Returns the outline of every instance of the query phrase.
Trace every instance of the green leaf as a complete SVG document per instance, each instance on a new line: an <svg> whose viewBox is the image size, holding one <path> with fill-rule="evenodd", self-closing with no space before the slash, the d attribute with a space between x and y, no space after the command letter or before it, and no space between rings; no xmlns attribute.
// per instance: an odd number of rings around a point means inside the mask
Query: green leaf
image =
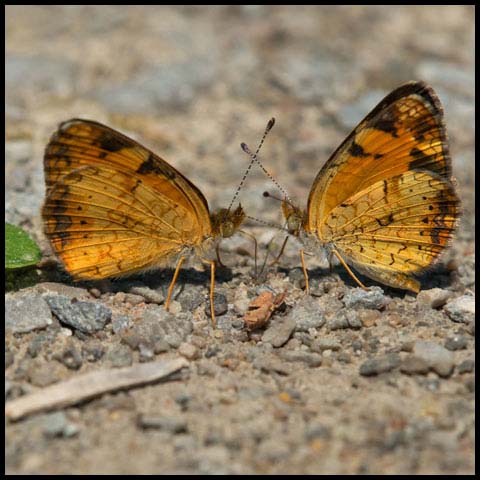
<svg viewBox="0 0 480 480"><path fill-rule="evenodd" d="M36 265L41 258L41 252L37 244L29 237L27 233L20 228L11 224L5 223L5 268L8 270L18 269Z"/></svg>

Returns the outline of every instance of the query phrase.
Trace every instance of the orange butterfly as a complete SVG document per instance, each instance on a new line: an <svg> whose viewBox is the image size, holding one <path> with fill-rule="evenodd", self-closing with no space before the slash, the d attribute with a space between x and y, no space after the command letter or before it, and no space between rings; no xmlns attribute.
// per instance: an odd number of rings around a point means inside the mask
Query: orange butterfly
<svg viewBox="0 0 480 480"><path fill-rule="evenodd" d="M102 124L90 120L72 119L61 124L48 143L44 158L44 167L47 191L42 213L45 231L55 252L74 279L99 279L122 276L163 266L173 259L178 260L165 304L168 309L180 267L188 254L194 253L211 266L210 306L212 319L215 326L213 295L214 289L215 261L203 258L213 245L218 249L218 239L229 237L238 230L245 217L242 207L238 206L235 210L222 209L210 214L207 201L198 188L168 163L132 139Z"/></svg>
<svg viewBox="0 0 480 480"><path fill-rule="evenodd" d="M360 286L365 287L349 268L347 263L360 273L389 286L419 293L420 283L412 276L429 268L448 245L454 233L460 213L460 201L455 191L442 107L432 88L422 82L410 82L396 89L383 99L350 134L327 161L313 182L305 212L296 206L287 197L282 203L282 210L290 233L298 237L309 251L327 253L330 259L334 254ZM300 255L308 292L308 277L302 248Z"/></svg>

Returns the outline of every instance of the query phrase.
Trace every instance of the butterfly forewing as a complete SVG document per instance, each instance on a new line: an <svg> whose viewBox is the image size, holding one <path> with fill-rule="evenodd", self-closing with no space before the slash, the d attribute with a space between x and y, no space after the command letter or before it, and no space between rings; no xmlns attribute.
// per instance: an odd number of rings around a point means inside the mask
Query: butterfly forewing
<svg viewBox="0 0 480 480"><path fill-rule="evenodd" d="M322 168L314 182L309 196L308 207L308 228L314 232L331 210L357 192L381 180L412 170L426 170L437 174L450 181L451 163L446 135L442 117L443 113L441 105L433 90L422 82L411 82L393 91L357 126Z"/></svg>
<svg viewBox="0 0 480 480"><path fill-rule="evenodd" d="M72 120L62 124L47 146L44 160L47 189L47 196L42 212L46 232L54 249L72 275L78 278L100 278L123 275L160 265L187 246L199 245L205 237L211 234L211 226L207 202L198 189L182 175L163 160L133 140L103 125L90 121Z"/></svg>
<svg viewBox="0 0 480 480"><path fill-rule="evenodd" d="M451 164L441 105L433 90L422 82L411 82L393 91L358 125L321 169L314 182L309 196L306 221L303 226L307 232L316 235L320 243L334 250L348 263L371 278L394 287L418 291L419 283L411 275L422 271L429 267L445 249L452 237L460 214L460 204L451 177Z"/></svg>

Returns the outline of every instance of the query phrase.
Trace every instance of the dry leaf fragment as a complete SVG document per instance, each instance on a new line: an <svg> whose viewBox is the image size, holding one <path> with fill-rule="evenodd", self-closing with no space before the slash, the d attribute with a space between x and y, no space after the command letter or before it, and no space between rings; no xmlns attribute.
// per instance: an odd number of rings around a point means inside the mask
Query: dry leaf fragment
<svg viewBox="0 0 480 480"><path fill-rule="evenodd" d="M282 304L286 296L286 291L276 295L269 291L262 291L259 296L252 300L252 301L249 305L249 310L245 313L244 318L247 328L250 331L263 327L270 318L274 311L278 309Z"/></svg>

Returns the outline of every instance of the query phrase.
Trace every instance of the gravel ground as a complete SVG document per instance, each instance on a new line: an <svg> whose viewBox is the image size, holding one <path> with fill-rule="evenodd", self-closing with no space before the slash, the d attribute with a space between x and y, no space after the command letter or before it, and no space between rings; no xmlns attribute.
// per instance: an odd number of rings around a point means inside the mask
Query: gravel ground
<svg viewBox="0 0 480 480"><path fill-rule="evenodd" d="M131 367L143 362L186 358L189 366L162 381L111 392L72 405L6 422L6 474L150 474L342 474L474 474L474 12L471 6L220 7L10 6L6 12L6 220L24 227L39 242L46 256L51 253L42 233L39 210L44 194L42 151L58 122L73 117L86 117L112 125L148 145L198 185L213 207L227 206L249 160L238 146L245 141L254 149L270 116L278 120L263 149L262 161L287 191L303 205L316 172L353 126L389 91L406 81L423 79L433 86L444 104L463 215L453 246L433 270L421 278L423 290L416 296L366 281L371 291L360 290L339 266L330 271L318 259L308 258L312 295L305 298L297 246L292 241L278 267L267 269L257 283L253 277L252 242L237 235L222 244L222 259L227 266L217 276L217 329L213 329L206 313L210 273L194 263L181 272L170 314L162 306L172 269L121 280L75 284L53 264L41 271L37 285L6 294L5 394L7 402L90 372ZM273 222L280 222L278 203L261 197L264 190L275 191L269 179L254 168L239 196L248 214ZM242 318L251 300L265 290L287 296L262 329L248 333ZM246 224L260 242L262 256L276 229Z"/></svg>

